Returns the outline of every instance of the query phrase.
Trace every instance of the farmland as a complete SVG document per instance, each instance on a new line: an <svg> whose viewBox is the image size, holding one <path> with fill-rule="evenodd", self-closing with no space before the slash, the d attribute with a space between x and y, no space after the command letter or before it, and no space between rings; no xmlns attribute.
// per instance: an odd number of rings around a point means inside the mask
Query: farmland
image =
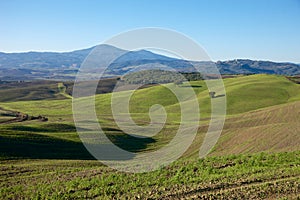
<svg viewBox="0 0 300 200"><path fill-rule="evenodd" d="M251 75L224 79L227 103L227 113L225 125L221 136L217 144L207 158L198 159L198 152L208 127L210 112L210 99L205 81L192 81L191 83L199 101L201 112L201 119L198 133L194 141L183 157L170 165L153 172L133 174L119 172L109 168L96 161L83 146L76 132L72 114L72 100L69 95L67 88L57 82L44 84L55 92L39 100L33 98L38 84L23 90L24 92L30 90L25 100L21 98L14 101L2 97L0 121L6 121L9 117L1 114L6 110L17 111L34 116L46 116L49 120L45 122L34 120L5 124L0 124L0 162L1 180L0 199L33 199L70 199L95 198L102 199L139 198L143 199L204 198L237 198L241 199L260 198L299 198L300 188L300 136L300 122L298 118L300 107L300 85L281 76L271 75ZM110 106L111 93L101 94L96 95L96 110L99 121L107 136L120 147L135 152L144 152L156 150L169 142L177 131L180 120L179 104L175 96L165 86L154 86L135 91L130 101L130 111L133 118L138 124L145 125L149 122L148 109L155 104L162 104L168 114L167 123L162 131L149 140L142 140L131 137L125 137L123 133L114 122ZM0 89L4 91L13 89Z"/></svg>

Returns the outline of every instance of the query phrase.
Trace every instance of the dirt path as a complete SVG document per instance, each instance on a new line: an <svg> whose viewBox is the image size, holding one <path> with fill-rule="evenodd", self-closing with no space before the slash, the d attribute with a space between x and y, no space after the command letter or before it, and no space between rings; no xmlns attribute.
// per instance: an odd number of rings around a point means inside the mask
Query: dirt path
<svg viewBox="0 0 300 200"><path fill-rule="evenodd" d="M299 183L300 175L296 175L298 176L280 178L276 179L268 180L256 180L256 181L227 185L221 184L206 188L201 188L188 191L184 192L179 192L176 194L171 194L163 197L160 199L217 199L224 196L228 198L223 199L227 199L243 198L249 199L249 198L262 199L266 199L267 196L270 199L286 197L298 197L296 196L300 191L300 187ZM254 191L261 191L260 188L267 188L265 192L266 198L261 198L257 195L264 195L263 193L258 194ZM287 182L289 184L298 184L294 188L287 186ZM245 196L245 191L248 191L248 193L246 192L249 196Z"/></svg>
<svg viewBox="0 0 300 200"><path fill-rule="evenodd" d="M0 121L0 124L8 124L18 122L26 121L31 120L48 121L48 118L44 117L45 116L40 116L40 115L36 117L37 116L29 116L28 114L19 112L17 111L8 110L0 107L0 111L2 111L1 115L0 116L6 116L13 117L13 119L9 119L5 121Z"/></svg>

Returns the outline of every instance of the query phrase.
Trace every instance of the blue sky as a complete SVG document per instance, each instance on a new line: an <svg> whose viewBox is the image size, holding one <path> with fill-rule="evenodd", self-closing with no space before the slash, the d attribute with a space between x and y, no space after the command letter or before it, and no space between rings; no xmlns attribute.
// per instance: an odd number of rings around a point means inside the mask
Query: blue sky
<svg viewBox="0 0 300 200"><path fill-rule="evenodd" d="M239 58L245 58L278 61L300 62L300 0L189 0L185 1L151 0L110 0L105 1L87 0L76 0L72 1L54 0L45 1L37 0L2 0L0 4L0 52L46 51L69 51L93 46L98 44L114 35L127 30L143 27L159 27L171 29L184 33L199 43L207 52L213 60L225 60Z"/></svg>

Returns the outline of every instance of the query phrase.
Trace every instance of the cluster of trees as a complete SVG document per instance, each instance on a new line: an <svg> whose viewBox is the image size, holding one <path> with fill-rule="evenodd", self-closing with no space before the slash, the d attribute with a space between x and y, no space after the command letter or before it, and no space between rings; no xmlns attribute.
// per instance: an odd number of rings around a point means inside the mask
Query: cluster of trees
<svg viewBox="0 0 300 200"><path fill-rule="evenodd" d="M203 78L201 74L202 73L196 72L181 72L181 74L185 77L187 81L192 81L203 80Z"/></svg>
<svg viewBox="0 0 300 200"><path fill-rule="evenodd" d="M186 73L170 71L162 70L142 70L144 71L140 71L128 74L124 76L123 76L122 80L129 84L157 84L170 83L181 84L185 81L188 81L201 80L202 78L201 74L196 72Z"/></svg>

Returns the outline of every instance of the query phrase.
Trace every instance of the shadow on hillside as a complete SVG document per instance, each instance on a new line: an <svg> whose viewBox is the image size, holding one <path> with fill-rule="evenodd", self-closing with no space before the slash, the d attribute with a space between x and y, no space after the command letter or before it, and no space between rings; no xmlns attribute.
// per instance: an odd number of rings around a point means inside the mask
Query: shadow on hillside
<svg viewBox="0 0 300 200"><path fill-rule="evenodd" d="M69 141L42 135L26 133L27 134L21 134L6 136L0 136L0 151L1 153L0 157L9 159L13 158L14 159L24 158L33 159L63 159L86 160L92 160L94 159L81 143L77 142Z"/></svg>
<svg viewBox="0 0 300 200"><path fill-rule="evenodd" d="M203 86L199 85L182 85L179 87L188 87L197 88L201 88Z"/></svg>
<svg viewBox="0 0 300 200"><path fill-rule="evenodd" d="M52 133L70 132L76 132L76 127L73 125L68 124L52 123L45 123L47 124L43 124L37 127L32 126L20 125L13 125L9 127L9 130L19 131L32 132L42 132L47 133L54 132Z"/></svg>
<svg viewBox="0 0 300 200"><path fill-rule="evenodd" d="M132 152L139 152L144 151L148 144L150 144L156 142L156 140L152 138L147 137L143 138L136 137L126 134L123 132L119 130L114 130L114 133L112 134L107 134L107 137L116 145L122 149Z"/></svg>
<svg viewBox="0 0 300 200"><path fill-rule="evenodd" d="M213 98L218 98L223 97L226 95L224 94L220 95L213 96L215 97Z"/></svg>
<svg viewBox="0 0 300 200"><path fill-rule="evenodd" d="M16 134L12 132L11 134L0 135L0 159L61 159L84 160L96 160L87 150L81 142L76 142L62 139L39 134L29 133L20 133L20 132ZM134 152L138 152L142 151L146 148L149 143L155 142L155 140L150 138L138 138L127 135L116 129L109 129L114 132L108 135L108 138L121 148L128 151ZM127 157L123 159L129 159L132 157ZM100 148L105 148L102 144Z"/></svg>

